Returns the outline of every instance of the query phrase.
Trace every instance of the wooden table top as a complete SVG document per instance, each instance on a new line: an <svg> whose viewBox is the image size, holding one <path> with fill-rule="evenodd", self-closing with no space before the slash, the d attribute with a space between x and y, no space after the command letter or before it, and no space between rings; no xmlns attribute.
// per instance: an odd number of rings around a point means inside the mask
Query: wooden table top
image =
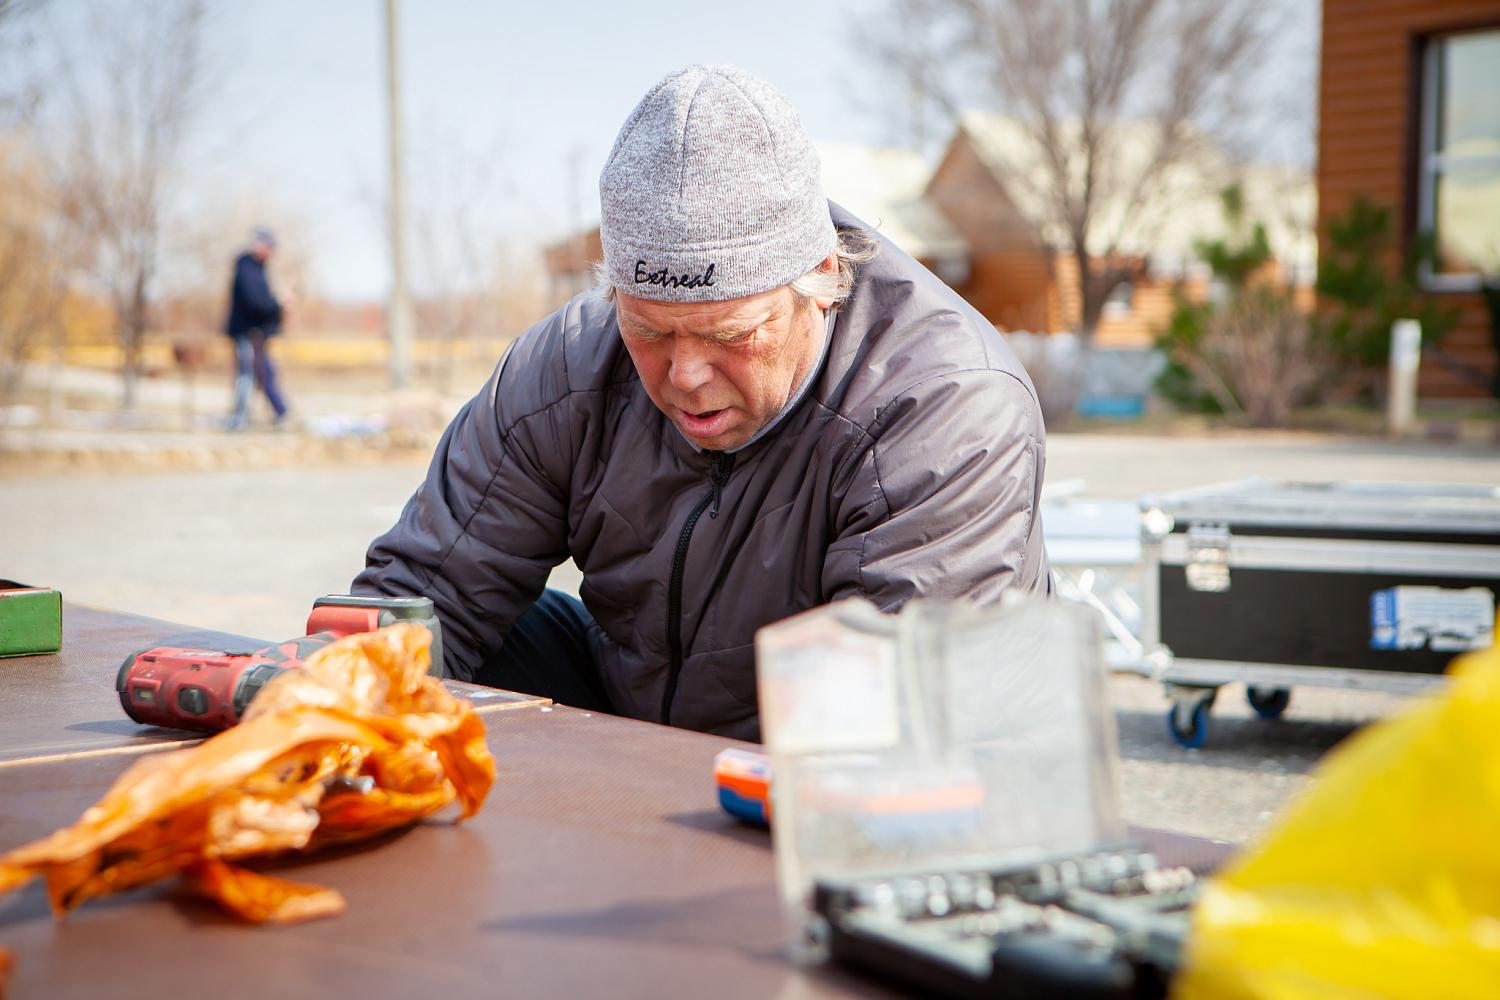
<svg viewBox="0 0 1500 1000"><path fill-rule="evenodd" d="M63 646L57 654L0 659L0 769L23 761L100 754L132 754L200 738L202 734L139 725L125 715L115 688L116 676L126 656L145 648L164 645L191 648L249 651L268 645L266 641L214 631L200 630L147 617L102 610L68 603L63 608ZM453 693L471 699L482 712L513 704L545 704L547 700L450 680Z"/></svg>
<svg viewBox="0 0 1500 1000"><path fill-rule="evenodd" d="M732 740L558 706L523 704L484 716L500 775L481 813L461 825L441 819L351 847L259 864L269 871L339 889L349 906L339 917L287 927L248 927L177 891L175 879L83 905L60 923L52 919L39 881L0 901L0 944L14 951L17 964L9 1000L94 995L152 999L208 991L218 1000L248 997L324 995L372 997L615 996L813 997L890 995L877 983L832 966L802 971L786 961L769 833L738 824L718 809L712 775L713 756ZM136 757L107 752L0 765L0 850L12 848L73 822ZM137 619L97 612L74 616L73 628L87 628L99 678L109 679L126 652L161 639ZM1223 860L1224 846L1156 831L1139 831L1165 861L1203 867ZM105 700L59 667L55 705L75 695L89 708L78 716L107 719ZM84 735L126 739L128 732L83 730ZM48 700L35 687L27 696L40 705ZM43 729L33 729L30 746L39 746Z"/></svg>

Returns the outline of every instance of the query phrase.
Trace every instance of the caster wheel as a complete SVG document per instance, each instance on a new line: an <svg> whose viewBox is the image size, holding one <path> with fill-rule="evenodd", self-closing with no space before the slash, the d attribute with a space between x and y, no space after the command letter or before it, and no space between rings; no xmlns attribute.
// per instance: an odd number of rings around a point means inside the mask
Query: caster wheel
<svg viewBox="0 0 1500 1000"><path fill-rule="evenodd" d="M1166 718L1168 731L1175 741L1184 748L1197 749L1205 745L1208 728L1208 715L1210 704L1206 701L1190 707L1184 704L1175 704L1167 711Z"/></svg>
<svg viewBox="0 0 1500 1000"><path fill-rule="evenodd" d="M1290 703L1291 691L1286 688L1267 688L1251 686L1247 690L1247 700L1255 712L1263 719L1273 720L1281 717Z"/></svg>

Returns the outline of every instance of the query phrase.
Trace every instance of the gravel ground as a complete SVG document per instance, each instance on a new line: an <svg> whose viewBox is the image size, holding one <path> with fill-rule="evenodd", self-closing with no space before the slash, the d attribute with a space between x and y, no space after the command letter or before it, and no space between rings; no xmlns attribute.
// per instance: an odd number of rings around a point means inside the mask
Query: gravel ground
<svg viewBox="0 0 1500 1000"><path fill-rule="evenodd" d="M370 538L390 525L422 475L425 463L407 460L388 464L229 471L127 473L73 472L0 478L0 575L60 588L69 600L226 630L269 637L297 634L313 597L346 590ZM1168 738L1164 723L1166 702L1159 685L1137 677L1117 676L1111 682L1122 751L1121 786L1127 820L1234 841L1253 838L1303 785L1320 757L1359 726L1401 710L1404 698L1363 691L1297 689L1286 718L1274 723L1255 718L1238 687L1225 689L1218 700L1207 747L1183 751ZM1500 450L1432 444L1397 445L1300 435L1245 435L1185 438L1056 434L1049 443L1048 481L1085 480L1088 496L1119 498L1249 476L1500 483ZM574 589L578 576L571 566L558 569L553 585Z"/></svg>

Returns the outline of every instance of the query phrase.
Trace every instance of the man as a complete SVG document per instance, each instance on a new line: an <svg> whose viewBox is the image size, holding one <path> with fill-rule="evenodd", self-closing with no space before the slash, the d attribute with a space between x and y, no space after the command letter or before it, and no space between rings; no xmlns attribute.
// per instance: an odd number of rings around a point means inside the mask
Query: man
<svg viewBox="0 0 1500 1000"><path fill-rule="evenodd" d="M282 306L271 292L265 271L265 264L276 249L275 237L269 229L259 227L253 231L250 247L236 258L226 332L234 343L236 363L233 410L226 424L230 430L241 430L248 426L248 407L253 382L261 388L273 409L277 425L282 425L289 410L277 384L276 373L269 354L268 340L279 332L283 314Z"/></svg>
<svg viewBox="0 0 1500 1000"><path fill-rule="evenodd" d="M695 66L667 77L648 93L624 125L600 178L604 292L580 295L517 340L486 387L459 413L439 444L430 472L393 529L372 544L354 592L429 596L439 608L449 675L554 697L564 703L743 738L759 738L753 642L755 629L810 607L858 594L891 611L919 594L996 602L1005 591L1051 588L1037 511L1044 466L1043 428L1035 393L1020 364L995 329L929 272L828 202L821 193L816 156L789 104L767 84L735 68ZM571 556L583 571L582 602L543 589L550 569Z"/></svg>

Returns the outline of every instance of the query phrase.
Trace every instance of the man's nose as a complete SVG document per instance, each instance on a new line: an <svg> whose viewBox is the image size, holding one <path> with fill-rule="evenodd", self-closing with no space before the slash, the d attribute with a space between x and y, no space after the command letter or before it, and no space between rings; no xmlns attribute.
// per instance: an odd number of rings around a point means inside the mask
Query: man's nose
<svg viewBox="0 0 1500 1000"><path fill-rule="evenodd" d="M700 337L687 335L674 337L673 342L669 378L674 389L684 394L690 394L708 383L714 377L708 347Z"/></svg>

